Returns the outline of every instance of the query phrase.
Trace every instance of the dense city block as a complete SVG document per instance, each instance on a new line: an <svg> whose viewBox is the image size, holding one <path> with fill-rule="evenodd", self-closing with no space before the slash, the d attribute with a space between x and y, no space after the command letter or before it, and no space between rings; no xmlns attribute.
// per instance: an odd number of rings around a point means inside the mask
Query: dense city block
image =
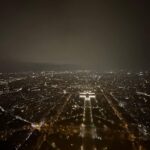
<svg viewBox="0 0 150 150"><path fill-rule="evenodd" d="M0 76L0 149L3 150L81 150L146 150L150 149L150 72L129 72L125 71L100 73L83 70L76 71L53 71L31 72L9 73L1 73Z"/></svg>

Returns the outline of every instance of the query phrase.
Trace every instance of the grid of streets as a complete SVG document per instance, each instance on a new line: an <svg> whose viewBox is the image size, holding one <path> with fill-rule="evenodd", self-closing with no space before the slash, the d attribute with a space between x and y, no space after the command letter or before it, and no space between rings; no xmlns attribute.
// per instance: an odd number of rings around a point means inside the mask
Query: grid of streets
<svg viewBox="0 0 150 150"><path fill-rule="evenodd" d="M17 150L121 150L146 150L150 149L150 72L147 71L143 72L134 73L122 71L118 72L111 72L101 73L82 70L72 72L68 71L61 72L61 71L26 72L16 73L0 73L0 149Z"/></svg>

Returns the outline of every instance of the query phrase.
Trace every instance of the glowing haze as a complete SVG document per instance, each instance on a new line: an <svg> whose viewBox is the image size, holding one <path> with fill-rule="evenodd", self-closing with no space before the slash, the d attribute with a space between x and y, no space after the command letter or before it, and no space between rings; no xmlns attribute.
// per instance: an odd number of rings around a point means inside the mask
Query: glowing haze
<svg viewBox="0 0 150 150"><path fill-rule="evenodd" d="M97 68L103 70L109 69L130 68L130 69L137 68L141 69L150 67L148 63L150 56L148 52L149 46L149 34L148 9L145 4L144 0L140 1L140 0L103 1L97 0L98 1L68 0L50 0L45 1L41 0L42 1L8 1L2 4L0 10L1 21L0 26L0 53L1 51L0 60L9 64L9 62L31 62L45 63L68 64L82 65L91 68Z"/></svg>

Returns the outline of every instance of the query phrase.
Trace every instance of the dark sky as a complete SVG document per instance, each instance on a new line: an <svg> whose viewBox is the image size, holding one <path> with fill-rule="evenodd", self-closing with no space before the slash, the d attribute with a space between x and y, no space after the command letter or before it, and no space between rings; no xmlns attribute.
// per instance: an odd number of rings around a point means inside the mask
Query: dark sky
<svg viewBox="0 0 150 150"><path fill-rule="evenodd" d="M91 68L109 69L124 68L142 68L140 69L150 67L150 52L148 52L150 47L150 27L148 13L149 9L148 6L144 0L99 0L95 1L81 0L51 0L43 1L21 0L21 2L17 1L6 1L0 4L0 61L9 63L16 62L31 62L46 63L69 64L74 64L88 66Z"/></svg>

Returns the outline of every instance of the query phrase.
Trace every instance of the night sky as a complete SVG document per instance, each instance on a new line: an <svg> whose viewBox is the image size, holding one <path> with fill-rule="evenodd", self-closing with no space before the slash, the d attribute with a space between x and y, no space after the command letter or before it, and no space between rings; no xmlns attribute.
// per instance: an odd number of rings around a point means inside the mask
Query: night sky
<svg viewBox="0 0 150 150"><path fill-rule="evenodd" d="M99 0L95 1L81 0L46 0L36 1L28 0L12 1L1 2L0 7L0 58L1 66L9 68L9 63L11 64L15 62L16 65L20 63L43 63L66 64L82 65L90 68L94 68L102 70L125 69L141 69L150 68L149 59L150 61L150 36L149 7L144 0L120 0L116 1L110 0Z"/></svg>

